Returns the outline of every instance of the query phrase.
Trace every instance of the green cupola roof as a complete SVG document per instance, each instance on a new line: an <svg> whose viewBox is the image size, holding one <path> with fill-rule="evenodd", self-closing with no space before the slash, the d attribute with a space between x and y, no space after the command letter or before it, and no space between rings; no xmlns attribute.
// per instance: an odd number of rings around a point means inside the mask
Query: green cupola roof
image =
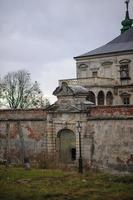
<svg viewBox="0 0 133 200"><path fill-rule="evenodd" d="M122 23L123 28L121 29L121 33L122 33L126 31L132 27L133 21L130 17L129 14L129 8L128 10L129 6L129 1L131 0L127 0L125 1L126 5L126 14L125 18L122 22L121 25Z"/></svg>

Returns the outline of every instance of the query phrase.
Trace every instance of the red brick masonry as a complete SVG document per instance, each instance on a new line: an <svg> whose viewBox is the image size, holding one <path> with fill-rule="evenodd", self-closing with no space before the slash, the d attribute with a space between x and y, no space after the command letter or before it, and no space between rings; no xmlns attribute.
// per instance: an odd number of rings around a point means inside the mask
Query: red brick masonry
<svg viewBox="0 0 133 200"><path fill-rule="evenodd" d="M125 117L123 116L128 117L133 117L133 105L131 106L104 106L92 107L91 110L91 117L101 117L99 116L106 117L118 117L122 116Z"/></svg>

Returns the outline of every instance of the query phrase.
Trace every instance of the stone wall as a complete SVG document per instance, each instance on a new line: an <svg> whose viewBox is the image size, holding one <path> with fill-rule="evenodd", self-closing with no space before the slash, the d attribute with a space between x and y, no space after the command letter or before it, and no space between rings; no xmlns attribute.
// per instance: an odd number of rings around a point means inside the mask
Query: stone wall
<svg viewBox="0 0 133 200"><path fill-rule="evenodd" d="M100 118L107 117L105 118L112 117L116 117L117 119L120 118L124 117L127 118L132 118L133 120L133 106L128 105L126 106L106 106L92 107L90 111L91 111L91 117L93 117L97 119L97 117L102 117Z"/></svg>
<svg viewBox="0 0 133 200"><path fill-rule="evenodd" d="M46 151L46 112L38 109L39 110L1 110L0 113L0 161L9 159L8 160L14 163L18 163L23 162L24 158L27 157L31 159L31 160L35 160L36 156L45 151Z"/></svg>
<svg viewBox="0 0 133 200"><path fill-rule="evenodd" d="M103 120L97 119L99 120L94 120L88 121L88 131L86 135L84 137L84 158L86 159L93 164L93 167L108 168L120 170L124 169L125 170L129 171L133 171L133 125L132 120Z"/></svg>
<svg viewBox="0 0 133 200"><path fill-rule="evenodd" d="M23 162L24 157L29 157L32 161L37 160L37 157L42 158L43 153L56 156L54 159L57 159L59 150L58 141L58 133L62 132L63 134L71 131L75 136L76 158L78 161L79 155L79 134L77 130L77 121L80 121L82 126L81 133L81 147L83 160L84 164L88 167L95 167L114 170L125 171L133 172L133 106L105 106L93 107L88 108L88 110L78 111L51 111L47 111L39 109L33 110L0 110L0 160L8 159L15 163Z"/></svg>
<svg viewBox="0 0 133 200"><path fill-rule="evenodd" d="M129 171L129 172L133 171L133 110L133 106L103 106L95 107L93 106L87 110L78 111L74 112L70 111L69 112L65 111L51 112L48 113L47 124L48 130L47 128L48 138L48 151L57 153L59 149L56 142L57 136L59 132L64 130L67 135L67 131L71 130L75 134L76 138L76 158L78 161L79 155L79 134L77 130L77 121L80 121L82 127L81 132L81 147L84 166L89 167L105 168L110 170Z"/></svg>
<svg viewBox="0 0 133 200"><path fill-rule="evenodd" d="M99 107L93 108L92 107L91 114L88 118L88 131L84 139L88 141L90 151L87 158L87 153L85 149L85 157L90 160L93 162L93 165L102 168L109 168L113 170L125 171L129 171L129 172L133 171L133 106L124 107L116 106L114 107Z"/></svg>

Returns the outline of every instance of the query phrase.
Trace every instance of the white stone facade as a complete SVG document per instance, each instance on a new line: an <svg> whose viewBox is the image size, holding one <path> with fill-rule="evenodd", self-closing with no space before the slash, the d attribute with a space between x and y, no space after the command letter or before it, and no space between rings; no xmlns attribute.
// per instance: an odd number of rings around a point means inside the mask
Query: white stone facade
<svg viewBox="0 0 133 200"><path fill-rule="evenodd" d="M107 93L111 91L113 98L111 105L118 105L128 104L132 105L133 103L133 53L128 54L124 54L124 56L122 52L122 55L118 54L114 55L89 57L84 58L76 59L76 70L77 78L75 79L71 79L63 80L59 81L60 86L62 82L66 82L69 85L81 85L88 89L88 93L90 91L94 93L95 97L95 104L99 106L98 99L98 95L100 91L103 91L104 97L104 104L101 105L110 105L107 101ZM125 64L128 68L128 75L127 79L126 77L122 79L121 70L121 66L124 66ZM126 94L128 99L129 97L129 102L124 102L123 98L126 96Z"/></svg>

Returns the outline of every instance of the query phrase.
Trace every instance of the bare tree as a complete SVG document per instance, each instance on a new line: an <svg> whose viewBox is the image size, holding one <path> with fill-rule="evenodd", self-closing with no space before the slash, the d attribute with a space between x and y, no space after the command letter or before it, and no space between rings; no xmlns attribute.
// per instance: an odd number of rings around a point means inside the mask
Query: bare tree
<svg viewBox="0 0 133 200"><path fill-rule="evenodd" d="M16 72L11 72L6 75L3 80L2 85L2 97L4 104L9 105L7 106L13 109L22 108L20 109L33 108L41 108L47 106L49 103L48 99L44 98L41 90L40 89L38 82L36 80L33 84L31 81L30 75L27 71L23 70L20 70Z"/></svg>
<svg viewBox="0 0 133 200"><path fill-rule="evenodd" d="M0 76L0 99L2 95L2 81ZM0 105L1 105L1 104L0 103Z"/></svg>

